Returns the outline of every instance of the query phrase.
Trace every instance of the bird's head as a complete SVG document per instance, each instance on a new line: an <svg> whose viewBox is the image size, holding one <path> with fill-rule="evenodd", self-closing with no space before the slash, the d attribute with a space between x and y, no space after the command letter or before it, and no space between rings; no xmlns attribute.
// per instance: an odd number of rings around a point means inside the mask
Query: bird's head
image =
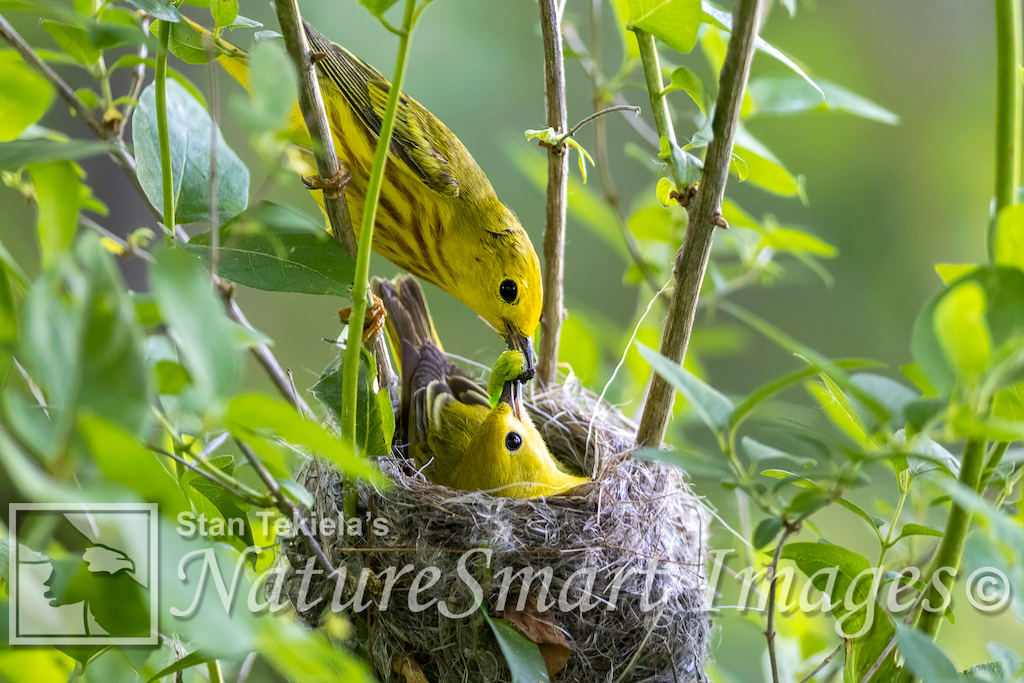
<svg viewBox="0 0 1024 683"><path fill-rule="evenodd" d="M477 262L478 276L471 296L474 300L471 305L506 341L509 348L521 351L526 357L530 372L524 379L531 379L534 362L533 335L540 320L542 303L542 279L539 259L527 234L513 213L495 200L495 210L487 213L495 222L487 227L484 244L486 257Z"/></svg>

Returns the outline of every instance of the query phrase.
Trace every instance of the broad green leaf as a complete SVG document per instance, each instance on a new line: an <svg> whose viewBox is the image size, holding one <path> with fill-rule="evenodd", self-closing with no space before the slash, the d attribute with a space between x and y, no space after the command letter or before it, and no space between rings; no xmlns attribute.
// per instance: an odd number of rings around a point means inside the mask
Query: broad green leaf
<svg viewBox="0 0 1024 683"><path fill-rule="evenodd" d="M836 248L821 239L803 231L791 228L771 226L762 233L761 240L761 246L770 247L780 252L799 253L805 253L826 258L832 258L836 256L837 252Z"/></svg>
<svg viewBox="0 0 1024 683"><path fill-rule="evenodd" d="M231 431L244 439L247 433L272 432L288 443L307 448L314 453L322 455L334 463L345 473L378 481L384 480L370 461L357 455L350 445L340 440L320 425L305 419L289 405L281 401L255 394L241 394L232 400L227 410L226 423Z"/></svg>
<svg viewBox="0 0 1024 683"><path fill-rule="evenodd" d="M688 53L696 45L697 32L703 16L699 0L630 0L627 24L628 28L643 30L653 35L670 47L682 53Z"/></svg>
<svg viewBox="0 0 1024 683"><path fill-rule="evenodd" d="M639 354L650 364L652 368L685 397L703 421L714 433L719 434L724 430L734 406L725 396L699 379L679 365L639 342L635 342Z"/></svg>
<svg viewBox="0 0 1024 683"><path fill-rule="evenodd" d="M325 231L322 225L289 207L264 202L221 227L218 273L231 281L260 290L294 292L349 297L355 266L353 257ZM209 260L211 250L209 233L193 237L184 248L204 260Z"/></svg>
<svg viewBox="0 0 1024 683"><path fill-rule="evenodd" d="M928 526L912 523L908 523L903 526L899 534L899 538L914 536L929 536L942 538L945 534L941 528L932 526Z"/></svg>
<svg viewBox="0 0 1024 683"><path fill-rule="evenodd" d="M38 211L37 229L43 267L50 267L60 254L66 252L72 244L78 223L80 182L78 170L70 160L40 164L33 164L27 168L32 179Z"/></svg>
<svg viewBox="0 0 1024 683"><path fill-rule="evenodd" d="M752 537L752 544L754 548L759 549L763 548L773 541L783 527L783 520L778 517L768 517L761 521L756 528Z"/></svg>
<svg viewBox="0 0 1024 683"><path fill-rule="evenodd" d="M935 264L935 270L944 284L949 284L977 269L977 264Z"/></svg>
<svg viewBox="0 0 1024 683"><path fill-rule="evenodd" d="M46 79L27 64L15 51L0 51L0 143L16 139L27 127L40 119L47 112L55 93L53 86Z"/></svg>
<svg viewBox="0 0 1024 683"><path fill-rule="evenodd" d="M757 49L771 56L789 68L806 81L814 88L820 92L821 88L791 59L761 38L757 38L755 44ZM719 9L707 0L702 0L701 7L705 16L703 20L706 22L724 29L728 31L732 31L732 14ZM720 65L716 72L720 69Z"/></svg>
<svg viewBox="0 0 1024 683"><path fill-rule="evenodd" d="M180 15L173 3L172 0L126 0L132 5L144 11L152 17L156 19L175 23L180 21Z"/></svg>
<svg viewBox="0 0 1024 683"><path fill-rule="evenodd" d="M998 216L994 227L995 233L994 252L995 264L1009 266L1024 270L1024 205L1014 204L1003 209Z"/></svg>
<svg viewBox="0 0 1024 683"><path fill-rule="evenodd" d="M837 620L842 621L852 613L844 598L856 578L861 576L852 592L856 599L850 603L862 603L871 590L871 579L865 572L871 568L869 561L861 555L837 545L806 542L794 542L786 545L781 555L783 559L793 560L802 572L809 578L813 577L812 582L817 589L823 592L831 588L829 595L834 605L832 613ZM834 586L828 586L828 577L822 575L814 576L819 570L834 568L838 570ZM848 633L855 632L857 628L849 628L844 620L844 631ZM859 615L861 625L864 615Z"/></svg>
<svg viewBox="0 0 1024 683"><path fill-rule="evenodd" d="M390 453L391 444L384 427L384 419L374 386L376 378L376 363L369 351L362 348L357 389L356 414L356 441L359 453L366 456L384 456ZM342 400L344 368L344 356L340 355L326 367L316 384L311 389L313 395L324 405L339 424L342 422Z"/></svg>
<svg viewBox="0 0 1024 683"><path fill-rule="evenodd" d="M899 124L899 117L879 106L837 85L818 79L814 81L820 90L814 88L803 78L792 76L755 78L750 82L748 90L751 96L753 105L751 114L790 114L814 110L840 111L891 125Z"/></svg>
<svg viewBox="0 0 1024 683"><path fill-rule="evenodd" d="M745 179L769 191L783 195L795 195L803 193L801 181L789 173L775 156L741 126L736 132L733 154L742 161L742 166L732 165L732 170L738 174L740 169L745 169Z"/></svg>
<svg viewBox="0 0 1024 683"><path fill-rule="evenodd" d="M239 501L223 487L195 471L189 470L182 475L182 483L188 486L196 495L190 496L195 504L197 495L202 496L214 508L208 516L219 516L224 520L225 532L230 532L231 536L238 539L240 548L251 547L254 543L251 527L245 512L239 505ZM234 474L233 458L228 454L210 460L210 465L230 475ZM241 520L241 533L239 534L239 524L237 520Z"/></svg>
<svg viewBox="0 0 1024 683"><path fill-rule="evenodd" d="M959 359L963 362L978 364L985 354L984 340L987 333L990 354L1024 335L1024 308L1019 303L1024 300L1024 273L1015 268L986 266L978 268L958 280L954 287L947 288L933 297L919 315L915 323L912 340L912 349L915 362L933 386L942 394L950 391L957 376L951 358L947 357L946 344L954 354L960 342L968 343L964 351L969 356ZM955 328L961 326L955 317L957 307L965 306L969 309L980 303L977 291L970 288L966 291L975 293L960 294L958 300L944 305L945 324L944 333L946 341L941 343L938 333L938 307L950 293L965 284L972 284L980 287L985 305L983 317L979 320L962 320L964 329L959 331ZM975 338L979 346L973 348L969 338Z"/></svg>
<svg viewBox="0 0 1024 683"><path fill-rule="evenodd" d="M904 411L909 403L919 398L918 394L904 385L890 378L870 373L858 373L849 377L852 383L874 399L890 416L889 425L898 428L905 424ZM858 412L873 431L880 429L881 425L873 424L872 415L862 408Z"/></svg>
<svg viewBox="0 0 1024 683"><path fill-rule="evenodd" d="M209 7L217 29L221 29L234 23L238 15L238 0L210 0Z"/></svg>
<svg viewBox="0 0 1024 683"><path fill-rule="evenodd" d="M508 665L511 675L512 683L550 683L546 665L538 645L529 639L509 622L503 619L489 616L486 609L481 611L496 639Z"/></svg>
<svg viewBox="0 0 1024 683"><path fill-rule="evenodd" d="M801 457L785 452L757 441L750 437L744 436L741 440L741 447L750 459L751 461L758 462L766 460L785 460L804 467L808 467L814 464L815 460L811 458Z"/></svg>
<svg viewBox="0 0 1024 683"><path fill-rule="evenodd" d="M682 186L687 186L699 181L701 177L701 171L704 163L694 155L680 147L676 142L661 135L659 139L660 147L658 158L674 167L675 180Z"/></svg>
<svg viewBox="0 0 1024 683"><path fill-rule="evenodd" d="M169 395L175 395L180 393L182 389L191 383L191 379L186 369L181 365L172 361L162 360L157 362L154 366L157 382L157 387L160 394Z"/></svg>
<svg viewBox="0 0 1024 683"><path fill-rule="evenodd" d="M176 221L185 223L209 220L210 196L210 148L212 123L207 112L184 87L172 80L167 82L167 109ZM158 209L163 206L162 175L156 117L155 85L151 84L143 92L133 120L133 133L139 182L150 201ZM216 174L219 221L226 221L244 210L248 201L249 172L237 155L228 147L217 128Z"/></svg>
<svg viewBox="0 0 1024 683"><path fill-rule="evenodd" d="M671 193L677 190L675 184L668 178L663 177L658 180L656 187L656 196L663 207L668 207L676 203L671 197Z"/></svg>
<svg viewBox="0 0 1024 683"><path fill-rule="evenodd" d="M367 8L374 16L381 17L393 5L398 1L396 0L359 0L360 4Z"/></svg>
<svg viewBox="0 0 1024 683"><path fill-rule="evenodd" d="M168 325L201 401L208 402L218 398L225 399L234 393L241 379L242 367L241 360L232 337L232 328L222 304L214 293L208 273L202 269L199 261L181 249L164 247L155 252L156 262L150 271L150 285L158 303L163 320Z"/></svg>
<svg viewBox="0 0 1024 683"><path fill-rule="evenodd" d="M95 47L103 49L110 49L128 45L135 46L145 44L155 51L158 47L155 38L148 36L139 24L133 13L124 8L109 5L100 15L98 20L94 20L87 23L86 28L90 43Z"/></svg>
<svg viewBox="0 0 1024 683"><path fill-rule="evenodd" d="M58 45L79 64L86 65L92 65L96 63L102 54L102 50L92 45L87 31L79 26L68 25L52 21L43 21L42 26Z"/></svg>
<svg viewBox="0 0 1024 683"><path fill-rule="evenodd" d="M992 340L986 321L987 302L984 290L977 282L966 281L953 287L937 304L933 323L938 340L947 360L961 378L971 380L983 372L988 365L992 351Z"/></svg>
<svg viewBox="0 0 1024 683"><path fill-rule="evenodd" d="M664 92L666 93L678 90L682 90L689 96L705 115L707 115L707 110L704 101L704 87L700 78L689 69L683 66L680 66L673 70L670 77L670 83L665 87Z"/></svg>
<svg viewBox="0 0 1024 683"><path fill-rule="evenodd" d="M295 69L279 41L261 41L256 44L252 50L249 61L249 89L250 97L237 96L231 101L232 111L255 133L276 129L283 126L294 108L297 95L297 79Z"/></svg>
<svg viewBox="0 0 1024 683"><path fill-rule="evenodd" d="M924 683L960 683L961 679L954 665L949 659L935 644L932 638L913 628L901 625L897 627L895 635L899 652L904 659L906 668Z"/></svg>
<svg viewBox="0 0 1024 683"><path fill-rule="evenodd" d="M822 408L833 423L843 432L854 439L862 448L870 449L874 447L862 422L859 414L850 400L834 382L823 376L824 384L808 383L806 387L808 392Z"/></svg>
<svg viewBox="0 0 1024 683"><path fill-rule="evenodd" d="M38 138L14 140L0 143L0 171L13 171L31 164L47 164L67 160L75 160L114 151L117 147L111 143L97 141L79 140L61 141L39 137ZM3 96L0 90L0 99Z"/></svg>
<svg viewBox="0 0 1024 683"><path fill-rule="evenodd" d="M309 509L313 509L315 502L313 495L304 487L291 479L279 479L278 482L282 489L292 500Z"/></svg>
<svg viewBox="0 0 1024 683"><path fill-rule="evenodd" d="M94 415L85 415L78 420L79 429L93 458L106 478L136 492L144 502L157 502L161 514L175 519L179 512L190 510L190 505L174 478L159 462L156 455L145 448L132 436L110 421Z"/></svg>

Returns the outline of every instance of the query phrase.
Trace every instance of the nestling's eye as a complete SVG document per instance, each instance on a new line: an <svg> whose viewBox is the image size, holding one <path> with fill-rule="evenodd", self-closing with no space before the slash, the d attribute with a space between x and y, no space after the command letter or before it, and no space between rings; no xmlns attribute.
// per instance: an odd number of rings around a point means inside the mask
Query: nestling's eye
<svg viewBox="0 0 1024 683"><path fill-rule="evenodd" d="M510 279L505 279L500 283L499 291L501 298L507 303L512 304L516 299L518 295L518 288L516 282Z"/></svg>
<svg viewBox="0 0 1024 683"><path fill-rule="evenodd" d="M509 432L505 438L505 445L507 450L512 451L518 450L522 445L522 438L517 432Z"/></svg>

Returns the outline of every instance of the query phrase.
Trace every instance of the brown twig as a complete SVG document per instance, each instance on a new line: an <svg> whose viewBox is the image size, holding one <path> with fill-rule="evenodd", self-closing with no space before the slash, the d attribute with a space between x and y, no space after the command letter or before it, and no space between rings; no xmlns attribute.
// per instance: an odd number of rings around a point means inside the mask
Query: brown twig
<svg viewBox="0 0 1024 683"><path fill-rule="evenodd" d="M345 186L348 176L337 157L312 55L299 10L297 0L279 0L276 4L277 14L286 46L298 72L299 84L299 106L312 141L319 175L315 185L323 190L324 204L333 236L355 259L358 247L345 195ZM378 378L381 386L388 389L393 407L399 403L399 379L391 366L384 334L378 333L370 340L370 347L377 362ZM361 321L355 321L355 330L359 327Z"/></svg>
<svg viewBox="0 0 1024 683"><path fill-rule="evenodd" d="M708 147L699 189L688 209L689 219L684 243L675 260L674 273L676 282L661 345L661 354L682 365L689 342L701 286L707 267L716 226L721 224L721 206L728 177L734 135L739 122L741 102L748 78L758 32L767 4L766 0L740 0L734 8L734 24L720 78L720 85L712 125L714 137ZM656 372L653 377L638 431L637 446L654 447L662 443L671 411L674 389ZM663 95L659 87L659 92L651 91L652 105L657 116ZM653 38L638 30L637 35L643 52L645 43L653 50ZM660 73L655 77L661 83Z"/></svg>
<svg viewBox="0 0 1024 683"><path fill-rule="evenodd" d="M832 661L838 653L844 650L845 646L845 642L842 642L827 656L820 662L818 666L802 679L801 679L799 683L808 683Z"/></svg>
<svg viewBox="0 0 1024 683"><path fill-rule="evenodd" d="M776 590L778 576L777 567L782 551L789 536L800 528L800 520L793 523L786 523L782 534L773 553L773 557L768 569L771 574L769 588L766 602L767 608L766 628L765 633L772 677L772 683L779 683L777 660L775 648L775 630L774 625L776 608Z"/></svg>
<svg viewBox="0 0 1024 683"><path fill-rule="evenodd" d="M544 252L545 263L544 282L544 297L541 322L542 334L537 368L540 381L544 385L553 383L556 377L560 331L563 320L563 284L568 171L568 154L564 146L551 146L548 150L548 174ZM568 130L564 64L559 13L556 0L540 0L541 26L545 58L545 87L547 110L546 124L559 136Z"/></svg>
<svg viewBox="0 0 1024 683"><path fill-rule="evenodd" d="M282 491L278 482L270 473L256 454L244 441L236 438L236 443L249 463L270 492L279 510L290 517L295 527L306 543L308 547L316 556L320 564L329 577L336 575L337 571L313 534L296 504Z"/></svg>

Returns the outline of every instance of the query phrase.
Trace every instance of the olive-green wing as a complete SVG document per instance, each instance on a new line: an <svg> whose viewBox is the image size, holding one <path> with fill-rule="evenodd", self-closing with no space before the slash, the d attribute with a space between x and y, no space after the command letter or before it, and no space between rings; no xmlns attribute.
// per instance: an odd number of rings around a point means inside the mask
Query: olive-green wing
<svg viewBox="0 0 1024 683"><path fill-rule="evenodd" d="M432 114L416 101L402 93L392 136L391 153L406 163L430 189L449 197L465 196L468 189L471 194L490 188L485 176L459 140ZM307 23L306 30L312 48L324 56L316 62L319 69L341 92L358 116L375 136L379 135L391 84L382 74L318 32Z"/></svg>

